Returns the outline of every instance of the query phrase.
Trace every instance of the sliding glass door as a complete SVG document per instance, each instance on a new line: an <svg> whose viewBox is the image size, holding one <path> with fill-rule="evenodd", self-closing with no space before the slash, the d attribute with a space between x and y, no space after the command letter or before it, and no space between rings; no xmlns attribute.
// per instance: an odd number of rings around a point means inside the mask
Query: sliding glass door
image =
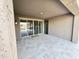
<svg viewBox="0 0 79 59"><path fill-rule="evenodd" d="M25 37L33 35L37 35L38 34L43 33L43 28L44 30L43 22L44 24L43 20L39 21L40 20L22 20L21 18L20 23L20 33L21 37Z"/></svg>

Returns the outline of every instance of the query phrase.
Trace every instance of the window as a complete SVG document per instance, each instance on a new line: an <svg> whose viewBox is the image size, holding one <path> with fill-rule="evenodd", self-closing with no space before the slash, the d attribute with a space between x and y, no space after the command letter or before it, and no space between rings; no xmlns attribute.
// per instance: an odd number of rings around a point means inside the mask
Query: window
<svg viewBox="0 0 79 59"><path fill-rule="evenodd" d="M33 35L37 35L38 34L43 33L43 27L44 29L43 24L43 20L39 21L40 20L22 20L21 18L20 23L20 33L21 37L25 37Z"/></svg>

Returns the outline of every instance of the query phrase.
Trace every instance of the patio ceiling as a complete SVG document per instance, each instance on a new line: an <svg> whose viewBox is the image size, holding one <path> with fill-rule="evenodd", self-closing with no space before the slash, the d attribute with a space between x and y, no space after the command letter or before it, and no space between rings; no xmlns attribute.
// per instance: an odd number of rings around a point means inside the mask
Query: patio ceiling
<svg viewBox="0 0 79 59"><path fill-rule="evenodd" d="M35 16L36 17L45 19L57 16L69 13L69 12L59 0L14 0L14 6L15 14L18 15L31 16Z"/></svg>

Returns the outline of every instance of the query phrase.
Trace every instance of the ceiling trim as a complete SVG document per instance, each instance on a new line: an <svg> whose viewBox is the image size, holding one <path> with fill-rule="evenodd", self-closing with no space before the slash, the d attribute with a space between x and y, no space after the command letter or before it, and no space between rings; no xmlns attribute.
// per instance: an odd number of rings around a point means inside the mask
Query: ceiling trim
<svg viewBox="0 0 79 59"><path fill-rule="evenodd" d="M16 17L18 20L19 17L26 18L37 19L43 19L35 16L27 16L19 15L15 15L15 19Z"/></svg>
<svg viewBox="0 0 79 59"><path fill-rule="evenodd" d="M56 17L67 15L74 15L72 13L69 13L65 14L53 17L48 18L48 19L52 19Z"/></svg>

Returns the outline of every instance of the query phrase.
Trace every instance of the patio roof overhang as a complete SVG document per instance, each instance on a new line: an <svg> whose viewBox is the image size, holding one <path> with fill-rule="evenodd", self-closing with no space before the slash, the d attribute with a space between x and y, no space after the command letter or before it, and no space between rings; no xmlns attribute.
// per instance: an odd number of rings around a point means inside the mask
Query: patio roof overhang
<svg viewBox="0 0 79 59"><path fill-rule="evenodd" d="M79 0L60 0L69 10L73 15L75 15L79 14Z"/></svg>

